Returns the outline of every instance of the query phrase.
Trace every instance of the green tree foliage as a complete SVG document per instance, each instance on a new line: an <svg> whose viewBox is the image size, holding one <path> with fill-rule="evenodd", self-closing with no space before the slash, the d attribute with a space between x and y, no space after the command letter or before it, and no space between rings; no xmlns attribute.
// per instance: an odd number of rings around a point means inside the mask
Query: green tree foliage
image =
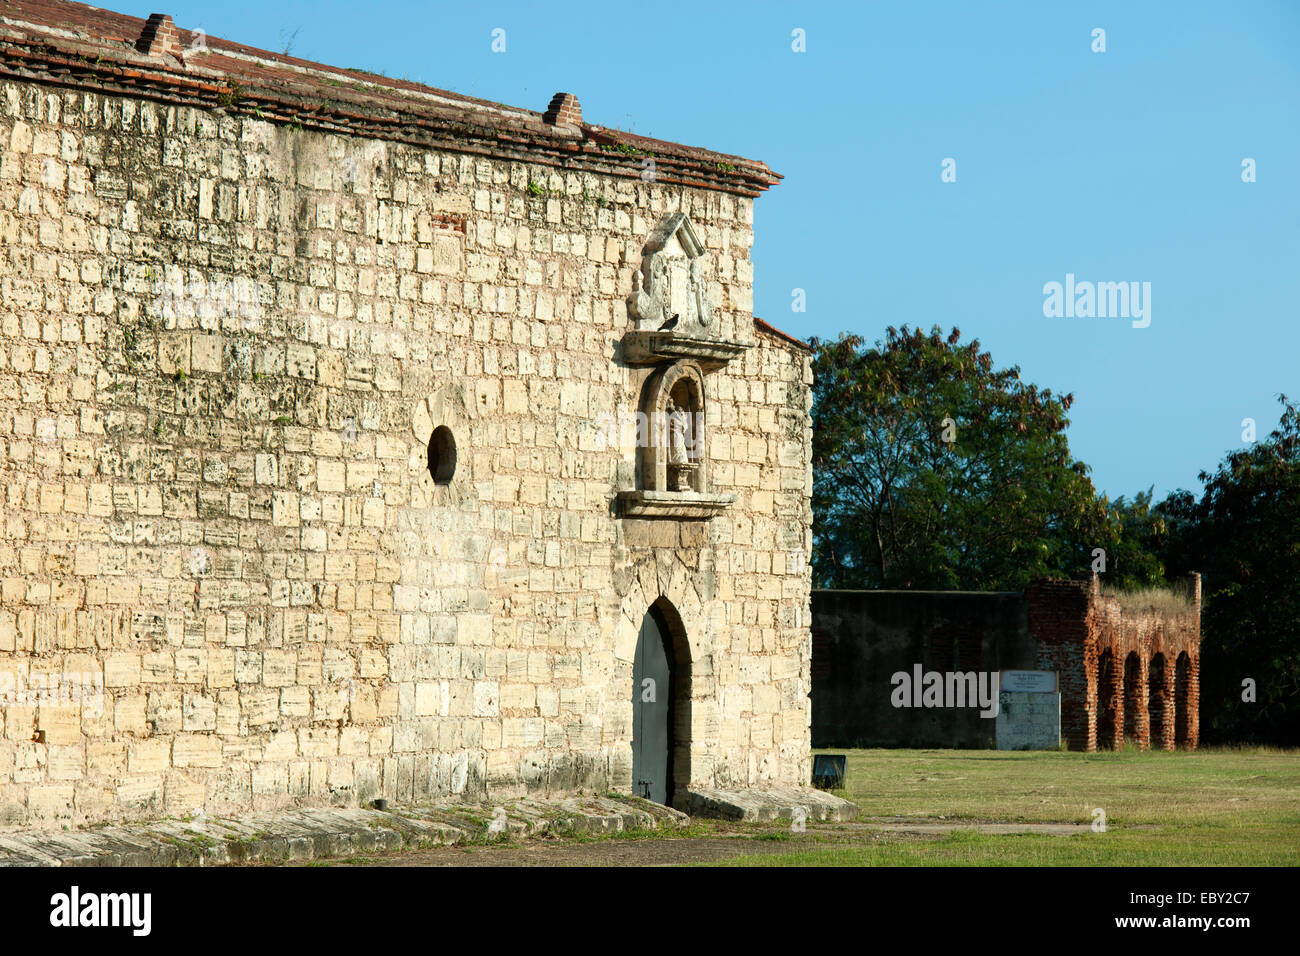
<svg viewBox="0 0 1300 956"><path fill-rule="evenodd" d="M957 328L945 337L937 326L928 333L888 328L886 341L868 349L860 337L845 335L834 341L814 341L813 431L814 579L818 586L844 588L1019 589L1035 577L1090 569L1093 548L1114 549L1124 523L1144 520L1133 509L1149 510L1149 496L1113 508L1097 497L1084 464L1072 459L1064 433L1072 397L1022 382L1018 368L997 369L977 341L962 343Z"/></svg>
<svg viewBox="0 0 1300 956"><path fill-rule="evenodd" d="M1157 507L1169 526L1165 563L1172 574L1199 569L1203 575L1202 649L1200 675L1201 738L1208 742L1242 741L1296 745L1300 742L1300 410L1283 395L1280 424L1266 439L1226 456L1214 473L1200 473L1206 490L1198 502L1188 491L1175 492ZM1255 680L1257 700L1253 703L1242 701L1243 679Z"/></svg>
<svg viewBox="0 0 1300 956"><path fill-rule="evenodd" d="M1163 556L1169 548L1169 530L1170 518L1157 506L1152 505L1154 486L1143 492L1138 492L1130 502L1122 496L1111 503L1103 495L1102 502L1110 525L1106 567L1102 580L1109 588L1134 589L1165 585L1167 570Z"/></svg>

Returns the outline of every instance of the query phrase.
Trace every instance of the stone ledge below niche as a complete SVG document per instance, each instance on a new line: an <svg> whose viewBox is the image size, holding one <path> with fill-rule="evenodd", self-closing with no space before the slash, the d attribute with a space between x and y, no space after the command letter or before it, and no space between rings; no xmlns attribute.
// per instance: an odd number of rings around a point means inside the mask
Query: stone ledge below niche
<svg viewBox="0 0 1300 956"><path fill-rule="evenodd" d="M616 493L617 512L620 517L669 518L692 520L712 518L724 512L735 500L735 494L704 494L696 492L677 492L634 490L627 490Z"/></svg>
<svg viewBox="0 0 1300 956"><path fill-rule="evenodd" d="M622 341L624 360L629 364L638 365L651 364L667 360L693 359L702 364L712 366L725 365L751 347L751 344L718 339L689 336L669 331L645 330L634 330L625 334Z"/></svg>

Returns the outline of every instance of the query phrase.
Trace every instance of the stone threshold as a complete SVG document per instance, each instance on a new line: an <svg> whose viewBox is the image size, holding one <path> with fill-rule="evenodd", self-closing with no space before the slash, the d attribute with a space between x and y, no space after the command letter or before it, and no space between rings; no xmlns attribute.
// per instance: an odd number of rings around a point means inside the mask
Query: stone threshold
<svg viewBox="0 0 1300 956"><path fill-rule="evenodd" d="M305 861L469 843L483 843L549 835L589 835L639 829L675 829L690 823L688 815L639 797L571 796L549 799L524 799L497 804L486 803L442 804L432 807L286 809L235 816L206 816L64 830L0 830L0 866L102 866L109 867L194 866Z"/></svg>
<svg viewBox="0 0 1300 956"><path fill-rule="evenodd" d="M856 820L860 811L857 805L824 791L806 787L774 786L760 789L690 789L685 800L676 801L680 809L693 816L710 817L739 822L792 821L798 811L802 811L804 821L845 822Z"/></svg>

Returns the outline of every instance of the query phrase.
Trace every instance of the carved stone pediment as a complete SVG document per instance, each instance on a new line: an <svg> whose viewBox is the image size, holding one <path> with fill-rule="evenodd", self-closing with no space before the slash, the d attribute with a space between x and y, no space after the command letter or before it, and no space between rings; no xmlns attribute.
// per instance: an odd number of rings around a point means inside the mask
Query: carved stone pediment
<svg viewBox="0 0 1300 956"><path fill-rule="evenodd" d="M629 313L637 323L637 329L672 329L702 335L709 331L714 321L706 286L700 274L703 248L688 217L681 212L664 219L651 234L643 248L641 267L634 276L632 293L627 300Z"/></svg>
<svg viewBox="0 0 1300 956"><path fill-rule="evenodd" d="M690 357L707 365L725 364L745 349L748 345L721 337L710 297L709 286L703 275L705 249L687 215L676 213L665 218L651 234L644 247L641 266L634 275L632 292L627 300L628 313L636 325L624 338L624 359L632 364L647 364Z"/></svg>

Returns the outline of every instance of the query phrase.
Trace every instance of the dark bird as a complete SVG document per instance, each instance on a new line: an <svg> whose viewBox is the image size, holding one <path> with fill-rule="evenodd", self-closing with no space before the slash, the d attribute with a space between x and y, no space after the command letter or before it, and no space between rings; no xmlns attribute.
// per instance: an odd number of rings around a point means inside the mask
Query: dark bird
<svg viewBox="0 0 1300 956"><path fill-rule="evenodd" d="M668 320L661 325L659 330L670 330L676 326L679 319L679 314L674 314L671 319Z"/></svg>

